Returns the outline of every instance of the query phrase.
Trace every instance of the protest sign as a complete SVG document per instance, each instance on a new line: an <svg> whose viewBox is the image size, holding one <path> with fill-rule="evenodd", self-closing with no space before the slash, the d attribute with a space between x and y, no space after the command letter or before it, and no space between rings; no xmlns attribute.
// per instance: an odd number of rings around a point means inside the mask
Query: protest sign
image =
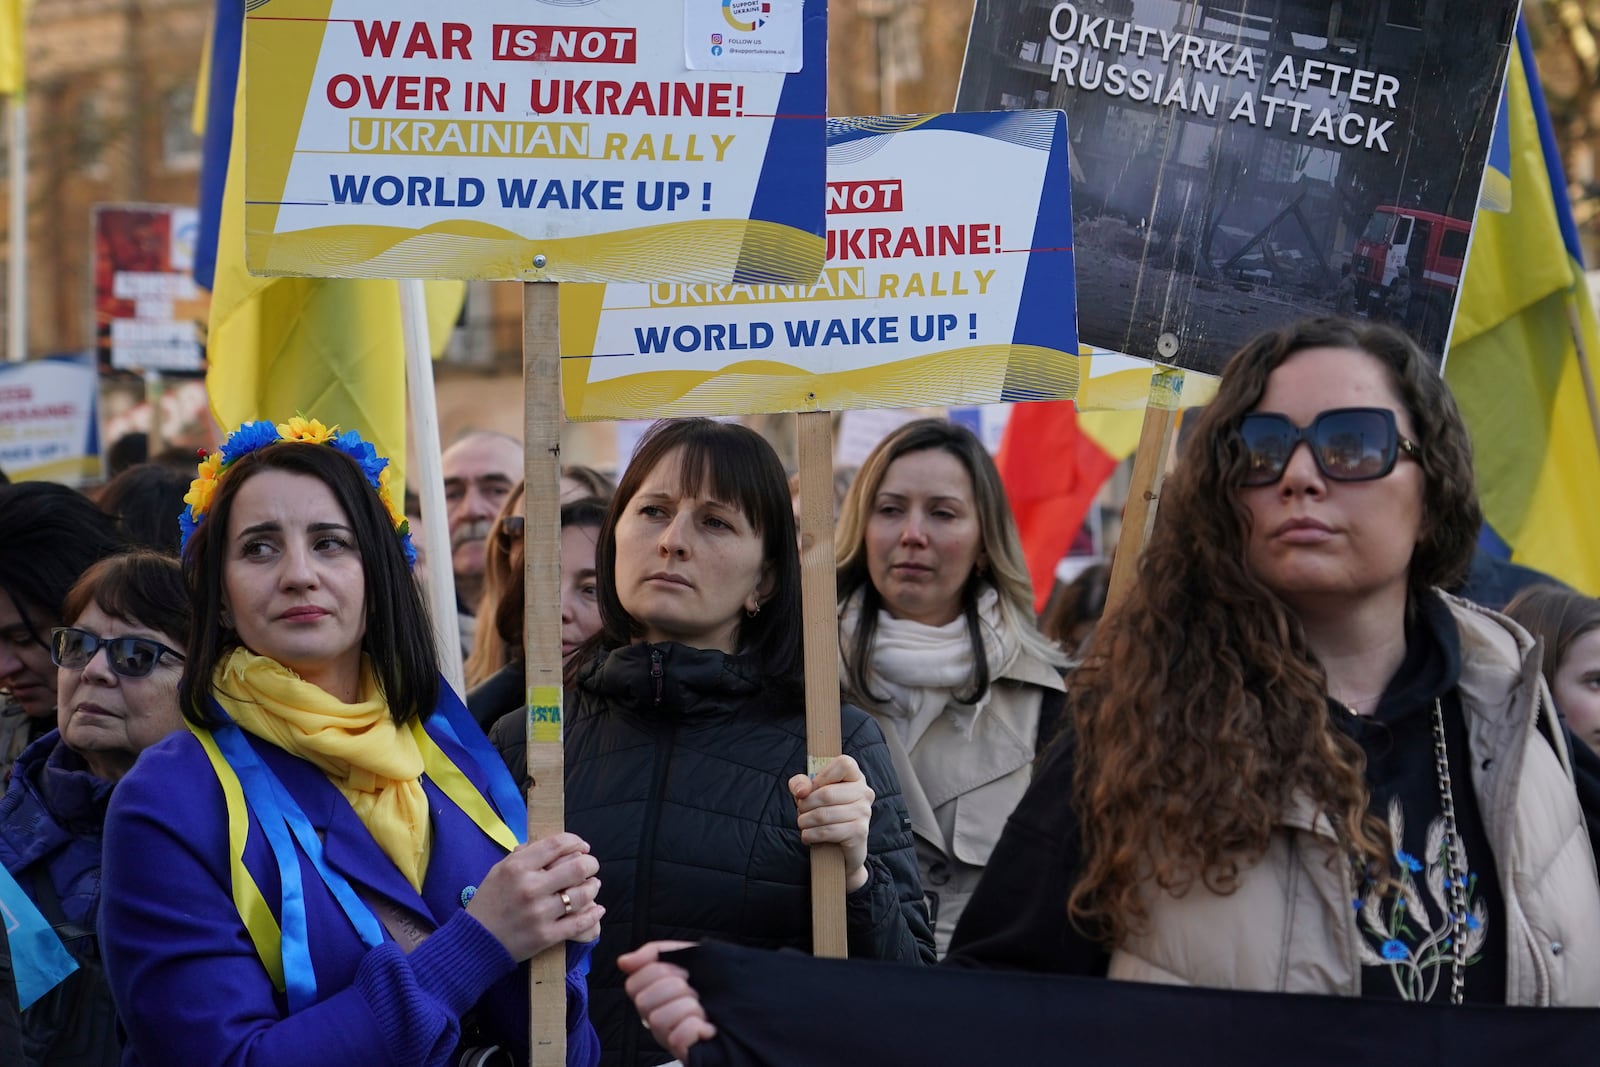
<svg viewBox="0 0 1600 1067"><path fill-rule="evenodd" d="M11 480L50 480L76 486L99 476L101 470L96 415L98 376L93 357L87 354L0 364L0 467Z"/></svg>
<svg viewBox="0 0 1600 1067"><path fill-rule="evenodd" d="M987 403L1072 396L1078 380L1065 118L1058 112L1042 112L837 119L829 120L827 265L820 278L806 285L619 285L562 288L563 394L569 419L624 418Z"/></svg>
<svg viewBox="0 0 1600 1067"><path fill-rule="evenodd" d="M252 273L344 277L380 277L810 283L822 268L826 4L796 0L686 0L595 4L486 0L448 11L431 0L263 0L246 16L247 98L246 257Z"/></svg>
<svg viewBox="0 0 1600 1067"><path fill-rule="evenodd" d="M1344 311L1403 325L1437 356L1447 337L1518 4L1513 0L1467 0L1445 4L1331 5L1303 0L1184 4L1169 0L1126 0L1112 8L1088 3L992 0L975 12L956 109L1059 107L1067 111L1072 128L1073 207L1079 256L1093 265L1080 276L1080 336L1093 349L1139 356L1214 374L1229 354L1253 335L1310 314Z"/></svg>
<svg viewBox="0 0 1600 1067"><path fill-rule="evenodd" d="M203 372L204 366L201 324L206 320L208 300L193 281L193 252L198 229L198 209L169 205L100 205L93 209L96 334L101 366L124 371Z"/></svg>

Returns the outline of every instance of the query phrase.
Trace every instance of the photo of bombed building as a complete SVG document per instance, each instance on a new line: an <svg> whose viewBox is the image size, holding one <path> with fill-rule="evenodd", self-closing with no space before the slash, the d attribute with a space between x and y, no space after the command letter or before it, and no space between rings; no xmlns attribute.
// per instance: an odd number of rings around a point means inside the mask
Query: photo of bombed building
<svg viewBox="0 0 1600 1067"><path fill-rule="evenodd" d="M1308 314L1337 311L1405 325L1435 356L1443 351L1493 130L1517 7L1515 0L1026 0L978 0L959 91L957 110L1059 108L1068 112L1080 337L1085 344L1212 373L1249 336Z"/></svg>

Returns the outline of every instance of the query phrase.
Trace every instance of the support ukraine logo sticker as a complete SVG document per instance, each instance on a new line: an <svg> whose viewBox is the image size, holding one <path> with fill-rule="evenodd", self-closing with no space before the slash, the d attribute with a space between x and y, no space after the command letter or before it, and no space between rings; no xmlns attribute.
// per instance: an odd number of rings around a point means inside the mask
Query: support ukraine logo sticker
<svg viewBox="0 0 1600 1067"><path fill-rule="evenodd" d="M736 30L746 33L752 32L764 26L770 18L772 6L770 0L722 0L722 8L725 19Z"/></svg>

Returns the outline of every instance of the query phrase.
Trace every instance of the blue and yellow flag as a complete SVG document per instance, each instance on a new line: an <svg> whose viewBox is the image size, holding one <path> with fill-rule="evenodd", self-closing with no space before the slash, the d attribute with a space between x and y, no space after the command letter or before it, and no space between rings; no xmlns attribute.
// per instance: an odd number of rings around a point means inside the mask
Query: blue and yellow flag
<svg viewBox="0 0 1600 1067"><path fill-rule="evenodd" d="M226 429L256 418L280 422L299 412L359 432L394 463L396 476L404 476L406 401L404 348L398 285L391 281L251 277L244 260L244 100L241 63L245 0L218 0L209 59L201 198L201 235L196 257L196 280L212 289L208 345L207 385L213 417ZM433 353L441 352L462 306L464 283L434 281L425 286Z"/></svg>
<svg viewBox="0 0 1600 1067"><path fill-rule="evenodd" d="M32 0L0 0L0 94L13 94L23 90L25 83L25 49L24 32L27 12Z"/></svg>
<svg viewBox="0 0 1600 1067"><path fill-rule="evenodd" d="M1508 133L1509 188L1489 197L1491 202L1509 200L1509 210L1479 211L1444 372L1473 437L1479 492L1489 526L1515 562L1543 571L1591 595L1600 595L1600 451L1583 381L1584 362L1600 358L1600 333L1587 285L1563 176L1525 25L1519 22L1509 65L1501 119Z"/></svg>

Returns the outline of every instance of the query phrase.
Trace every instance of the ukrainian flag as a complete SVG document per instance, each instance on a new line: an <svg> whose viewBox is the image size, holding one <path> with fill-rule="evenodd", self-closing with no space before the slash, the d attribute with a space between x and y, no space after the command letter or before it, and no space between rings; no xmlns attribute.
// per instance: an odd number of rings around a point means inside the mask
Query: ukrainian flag
<svg viewBox="0 0 1600 1067"><path fill-rule="evenodd" d="M213 416L226 429L256 418L282 422L297 412L359 432L394 463L395 475L404 475L406 403L404 351L398 284L391 281L251 277L244 261L244 109L242 53L246 0L218 0L206 72L206 124L201 180L201 235L196 257L196 280L212 290L209 326L207 385ZM432 282L426 288L433 353L442 351L465 297L463 282Z"/></svg>
<svg viewBox="0 0 1600 1067"><path fill-rule="evenodd" d="M1562 172L1525 25L1519 20L1500 117L1507 134L1501 174L1509 179L1509 210L1478 212L1444 373L1473 437L1479 491L1488 524L1484 547L1508 548L1511 560L1547 573L1591 595L1600 594L1600 426L1584 376L1600 352L1600 332L1586 282ZM1506 201L1506 188L1485 183L1491 200Z"/></svg>
<svg viewBox="0 0 1600 1067"><path fill-rule="evenodd" d="M25 86L24 43L24 29L30 0L0 0L0 94L14 94L20 92Z"/></svg>

